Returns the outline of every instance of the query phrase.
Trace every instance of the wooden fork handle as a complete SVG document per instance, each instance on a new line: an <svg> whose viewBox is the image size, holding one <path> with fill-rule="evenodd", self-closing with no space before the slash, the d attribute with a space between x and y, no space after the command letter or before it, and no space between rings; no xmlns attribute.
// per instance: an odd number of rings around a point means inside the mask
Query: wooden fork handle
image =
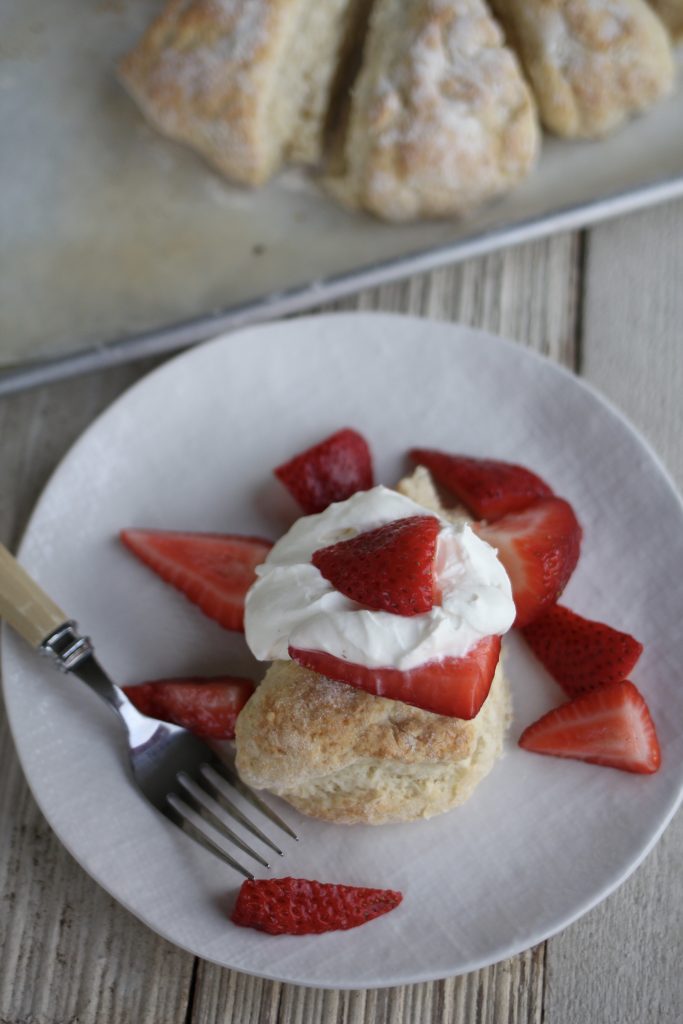
<svg viewBox="0 0 683 1024"><path fill-rule="evenodd" d="M0 543L0 618L5 620L34 648L39 647L45 639L66 623L69 618L38 585L4 546Z"/></svg>

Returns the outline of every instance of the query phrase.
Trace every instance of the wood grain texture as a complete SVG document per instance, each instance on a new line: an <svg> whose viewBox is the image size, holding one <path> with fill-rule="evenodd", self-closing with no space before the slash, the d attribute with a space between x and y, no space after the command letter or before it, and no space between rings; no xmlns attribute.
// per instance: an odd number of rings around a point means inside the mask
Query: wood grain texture
<svg viewBox="0 0 683 1024"><path fill-rule="evenodd" d="M262 981L200 962L193 1004L192 1024L231 1024L246 1021L258 1024L371 1024L524 1024L542 1021L542 1003L545 947L541 945L514 958L462 977L442 981L377 990L324 991Z"/></svg>
<svg viewBox="0 0 683 1024"><path fill-rule="evenodd" d="M581 365L583 376L610 398L650 440L683 492L683 203L677 202L601 226L590 233L586 252ZM605 1024L680 1024L683 1017L683 816L680 811L657 846L633 876L615 894L547 945L545 1024L581 1024L593 1020Z"/></svg>

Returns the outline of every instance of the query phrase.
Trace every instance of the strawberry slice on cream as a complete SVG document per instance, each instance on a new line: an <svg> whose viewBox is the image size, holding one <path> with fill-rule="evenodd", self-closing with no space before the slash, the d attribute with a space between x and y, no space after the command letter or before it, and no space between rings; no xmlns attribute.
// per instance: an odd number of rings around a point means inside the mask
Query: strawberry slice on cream
<svg viewBox="0 0 683 1024"><path fill-rule="evenodd" d="M509 579L493 548L476 536L467 523L452 524L405 497L384 487L376 487L328 507L323 513L301 518L274 547L257 571L257 581L247 594L245 614L246 640L258 660L292 659L332 678L442 714L468 718L476 714L488 692L498 659L499 637L509 629L516 616ZM425 611L408 615L366 606L339 591L315 564L315 553L403 520L427 516L437 520L438 528L433 558L434 601Z"/></svg>

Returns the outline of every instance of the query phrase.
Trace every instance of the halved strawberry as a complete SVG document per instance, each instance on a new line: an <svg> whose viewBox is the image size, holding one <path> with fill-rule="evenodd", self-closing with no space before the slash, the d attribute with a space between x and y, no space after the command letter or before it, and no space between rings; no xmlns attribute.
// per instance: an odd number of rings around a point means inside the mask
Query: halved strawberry
<svg viewBox="0 0 683 1024"><path fill-rule="evenodd" d="M143 714L184 727L201 737L226 740L234 738L236 718L254 690L254 685L249 679L226 677L212 678L194 678L156 680L124 687L124 692L139 711Z"/></svg>
<svg viewBox="0 0 683 1024"><path fill-rule="evenodd" d="M553 677L571 697L607 684L625 679L630 673L643 650L642 644L629 634L621 632L601 622L589 620L560 605L550 606L540 617L523 629L524 637L534 653Z"/></svg>
<svg viewBox="0 0 683 1024"><path fill-rule="evenodd" d="M430 611L434 603L435 589L433 570L440 524L436 517L417 515L394 521L314 552L312 562L324 577L341 593L369 609L386 611L403 616L412 616Z"/></svg>
<svg viewBox="0 0 683 1024"><path fill-rule="evenodd" d="M274 473L287 488L306 514L321 512L331 503L344 500L358 491L367 490L373 486L372 458L368 444L358 432L346 427L274 469Z"/></svg>
<svg viewBox="0 0 683 1024"><path fill-rule="evenodd" d="M463 658L448 658L430 662L408 671L386 668L371 668L341 659L324 652L305 650L289 647L289 656L303 666L329 678L346 683L369 693L413 705L438 714L468 720L476 716L489 692L500 654L501 641L499 636L492 636L483 639Z"/></svg>
<svg viewBox="0 0 683 1024"><path fill-rule="evenodd" d="M492 520L508 513L523 510L537 498L552 496L552 491L542 479L524 467L503 461L476 458L457 454L449 454L431 449L414 448L410 452L411 458L428 469L437 482L456 496L476 518Z"/></svg>
<svg viewBox="0 0 683 1024"><path fill-rule="evenodd" d="M626 680L610 684L574 699L553 710L528 727L519 739L519 745L524 749L542 754L576 759L635 773L655 773L660 765L661 756L656 730L645 701L632 682Z"/></svg>
<svg viewBox="0 0 683 1024"><path fill-rule="evenodd" d="M272 545L269 541L254 537L222 534L195 533L134 529L126 529L120 532L120 540L142 561L163 579L179 590L208 616L227 629L243 631L244 599L247 591L255 579L255 568L264 561Z"/></svg>
<svg viewBox="0 0 683 1024"><path fill-rule="evenodd" d="M510 578L517 613L514 625L522 627L533 621L545 608L558 600L578 562L582 532L573 510L566 500L555 497L537 499L525 510L505 515L492 524L478 523L474 527L479 536L497 549L499 558Z"/></svg>
<svg viewBox="0 0 683 1024"><path fill-rule="evenodd" d="M334 884L289 877L249 880L242 883L231 919L237 925L254 928L274 935L285 934L295 935L314 934L357 927L392 910L401 903L403 896L398 891Z"/></svg>

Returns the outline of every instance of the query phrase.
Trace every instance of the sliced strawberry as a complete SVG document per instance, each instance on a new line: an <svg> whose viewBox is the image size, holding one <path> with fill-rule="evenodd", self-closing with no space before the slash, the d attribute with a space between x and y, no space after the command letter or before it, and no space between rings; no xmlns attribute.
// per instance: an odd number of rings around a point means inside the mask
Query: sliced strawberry
<svg viewBox="0 0 683 1024"><path fill-rule="evenodd" d="M636 639L603 623L584 618L565 607L557 605L550 607L539 617L523 629L523 634L532 651L553 677L571 697L607 684L623 680L628 676L642 653L643 647Z"/></svg>
<svg viewBox="0 0 683 1024"><path fill-rule="evenodd" d="M435 517L417 515L394 521L314 552L312 562L324 577L341 593L369 609L386 611L403 616L412 616L430 611L434 603L435 589L433 570L440 524Z"/></svg>
<svg viewBox="0 0 683 1024"><path fill-rule="evenodd" d="M523 510L537 498L552 496L552 491L542 479L527 469L519 465L502 461L475 458L457 454L447 454L436 450L415 448L410 451L411 458L428 469L437 482L456 496L476 518L492 520L508 513Z"/></svg>
<svg viewBox="0 0 683 1024"><path fill-rule="evenodd" d="M289 647L289 656L303 666L329 678L346 683L369 693L413 705L438 714L468 720L476 716L489 692L500 654L501 641L499 636L492 636L483 639L463 658L446 658L428 663L408 671L385 668L371 668L341 659L323 652L305 650Z"/></svg>
<svg viewBox="0 0 683 1024"><path fill-rule="evenodd" d="M331 503L344 500L358 491L367 490L373 486L372 458L368 444L360 434L349 428L345 428L297 455L287 462L275 468L274 473L287 488L306 514L321 512Z"/></svg>
<svg viewBox="0 0 683 1024"><path fill-rule="evenodd" d="M255 579L255 568L264 561L272 545L269 541L254 537L222 534L188 533L134 529L127 529L120 532L120 539L136 556L163 579L178 589L208 616L227 629L243 631L244 599L247 591Z"/></svg>
<svg viewBox="0 0 683 1024"><path fill-rule="evenodd" d="M288 877L244 881L241 886L231 919L237 925L254 928L274 935L285 934L295 935L314 934L357 927L392 910L402 902L402 894L397 891L333 884Z"/></svg>
<svg viewBox="0 0 683 1024"><path fill-rule="evenodd" d="M181 726L201 737L226 740L234 738L235 724L238 715L254 690L254 685L250 680L230 677L204 678L197 678L156 680L122 688L134 705L142 714Z"/></svg>
<svg viewBox="0 0 683 1024"><path fill-rule="evenodd" d="M520 737L519 745L527 750L543 754L576 759L636 773L655 773L660 765L661 755L655 727L644 699L632 682L626 680L610 684L569 701L545 715L527 728Z"/></svg>
<svg viewBox="0 0 683 1024"><path fill-rule="evenodd" d="M492 524L475 524L476 533L498 551L498 556L510 578L517 613L514 625L521 627L528 625L548 606L557 601L564 589L578 561L582 533L581 528L569 503L559 497L539 498L524 511L507 514Z"/></svg>

